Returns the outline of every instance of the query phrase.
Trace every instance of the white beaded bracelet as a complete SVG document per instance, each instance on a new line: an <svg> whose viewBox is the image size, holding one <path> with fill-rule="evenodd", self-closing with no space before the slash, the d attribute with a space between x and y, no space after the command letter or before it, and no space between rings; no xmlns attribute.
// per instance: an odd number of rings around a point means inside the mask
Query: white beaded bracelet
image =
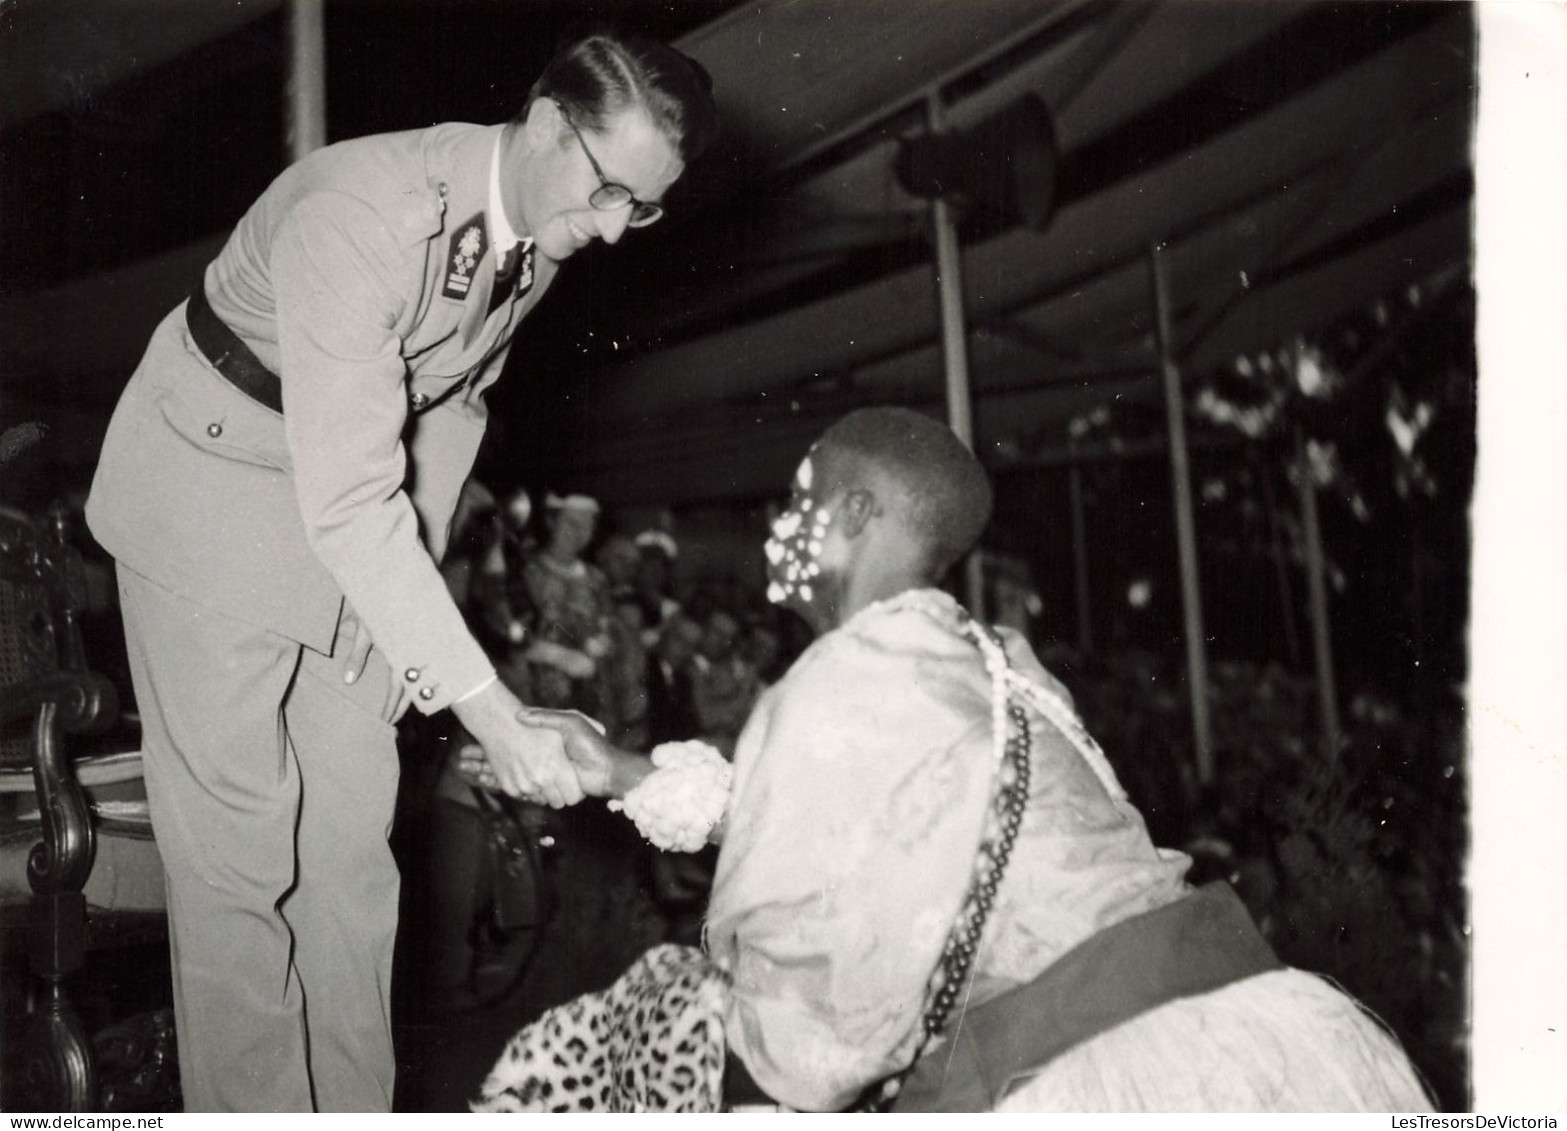
<svg viewBox="0 0 1567 1131"><path fill-rule="evenodd" d="M611 810L624 811L647 840L660 849L692 853L702 848L727 812L733 769L716 748L700 740L660 744L650 754L656 769L628 792L623 800L607 802Z"/></svg>

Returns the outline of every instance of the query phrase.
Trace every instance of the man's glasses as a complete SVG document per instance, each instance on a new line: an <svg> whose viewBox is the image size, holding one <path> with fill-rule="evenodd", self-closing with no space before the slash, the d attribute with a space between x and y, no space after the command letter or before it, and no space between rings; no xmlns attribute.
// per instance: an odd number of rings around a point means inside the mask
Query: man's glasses
<svg viewBox="0 0 1567 1131"><path fill-rule="evenodd" d="M557 102L557 107L578 141L600 183L599 187L589 195L589 204L597 210L612 211L630 205L631 209L629 226L635 228L645 227L659 220L665 212L661 205L638 200L626 186L608 180L599 164L588 147L582 134L563 107Z"/></svg>

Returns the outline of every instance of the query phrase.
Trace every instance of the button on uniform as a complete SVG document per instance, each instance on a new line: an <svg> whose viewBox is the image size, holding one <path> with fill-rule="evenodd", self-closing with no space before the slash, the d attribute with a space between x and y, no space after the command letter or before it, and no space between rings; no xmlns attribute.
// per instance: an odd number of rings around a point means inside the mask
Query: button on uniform
<svg viewBox="0 0 1567 1131"><path fill-rule="evenodd" d="M208 425L206 431L209 437L216 439L222 435L223 429L221 423L213 422Z"/></svg>
<svg viewBox="0 0 1567 1131"><path fill-rule="evenodd" d="M419 669L410 666L405 672L405 679L409 682L416 682L419 678L421 673Z"/></svg>
<svg viewBox="0 0 1567 1131"><path fill-rule="evenodd" d="M419 698L427 701L433 698L434 694L434 689L430 687L423 687L418 692Z"/></svg>
<svg viewBox="0 0 1567 1131"><path fill-rule="evenodd" d="M422 392L416 393L412 396L412 405L415 410L422 410L428 405L430 398L428 394Z"/></svg>

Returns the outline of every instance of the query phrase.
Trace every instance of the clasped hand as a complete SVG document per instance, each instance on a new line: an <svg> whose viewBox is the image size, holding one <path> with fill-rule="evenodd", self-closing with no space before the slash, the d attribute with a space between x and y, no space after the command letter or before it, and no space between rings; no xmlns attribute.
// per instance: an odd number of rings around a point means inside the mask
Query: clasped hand
<svg viewBox="0 0 1567 1131"><path fill-rule="evenodd" d="M576 711L556 711L525 707L505 686L497 683L452 708L477 741L480 751L467 747L459 754L462 772L491 787L526 800L541 801L556 809L576 803L586 796L607 796L610 790L612 749L597 724Z"/></svg>
<svg viewBox="0 0 1567 1131"><path fill-rule="evenodd" d="M611 786L614 750L605 739L602 726L578 712L527 708L498 680L477 693L454 704L452 710L478 743L460 751L460 769L466 776L518 798L543 802L556 809L580 802L585 795L608 796ZM344 669L345 682L353 683L363 674L373 643L361 622L353 616ZM391 718L394 723L408 707L408 688L398 680Z"/></svg>

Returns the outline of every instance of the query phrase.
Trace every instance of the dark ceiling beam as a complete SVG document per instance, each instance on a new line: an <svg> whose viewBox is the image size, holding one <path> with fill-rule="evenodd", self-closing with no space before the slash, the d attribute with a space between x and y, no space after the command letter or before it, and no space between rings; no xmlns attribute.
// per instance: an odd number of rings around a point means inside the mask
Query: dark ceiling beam
<svg viewBox="0 0 1567 1131"><path fill-rule="evenodd" d="M1420 3L1396 4L1351 3L1313 5L1272 37L1226 59L1221 65L1088 143L1063 154L1058 186L1063 202L1094 194L1147 168L1172 159L1276 107L1280 107L1360 64L1423 34L1442 21L1462 21L1473 39L1473 16L1465 7Z"/></svg>
<svg viewBox="0 0 1567 1131"><path fill-rule="evenodd" d="M225 4L206 0L158 0L153 6L116 0L10 0L0 6L0 130L44 113L74 109L88 103L98 90L147 71L281 8L284 0L230 0Z"/></svg>
<svg viewBox="0 0 1567 1131"><path fill-rule="evenodd" d="M1190 318L1179 349L1184 357L1198 349L1210 333L1225 320L1231 310L1245 301L1253 288L1265 288L1329 265L1381 240L1415 228L1430 219L1469 208L1473 197L1472 175L1466 169L1445 177L1442 181L1399 202L1391 213L1376 214L1330 241L1298 255L1291 255L1289 241L1282 239L1272 255L1249 271L1246 285L1226 284L1224 296L1199 318Z"/></svg>
<svg viewBox="0 0 1567 1131"><path fill-rule="evenodd" d="M1059 442L1001 461L991 468L993 473L1016 472L1086 464L1121 463L1166 456L1169 450L1169 440L1160 434L1129 439L1103 440L1071 443ZM1202 451L1224 450L1242 447L1249 441L1235 433L1204 432L1188 434L1187 450Z"/></svg>
<svg viewBox="0 0 1567 1131"><path fill-rule="evenodd" d="M725 114L749 140L754 172L770 178L775 189L842 162L860 148L907 129L911 115L921 115L925 93L944 88L1019 49L1036 52L1041 41L1059 38L1102 16L1108 0L1070 0L1046 5L1033 0L987 0L967 5L960 20L950 0L899 0L895 3L843 3L839 0L767 0L745 5L678 40L676 44L702 62L714 76L715 88L726 92ZM844 103L823 102L817 115L811 92L825 96L828 76L839 87L854 85L865 95ZM778 105L779 91L795 91L796 108ZM873 54L849 55L872 41L877 48Z"/></svg>
<svg viewBox="0 0 1567 1131"><path fill-rule="evenodd" d="M866 406L894 404L943 418L944 404L939 393L895 398L842 390L767 407L765 411L709 413L646 430L620 431L589 448L575 447L548 461L555 481L588 493L610 507L751 501L782 496L801 457L828 426L849 411ZM1157 378L1151 372L1062 397L1059 389L1012 391L981 399L976 407L978 432L993 439L980 445L979 458L995 473L1045 466L1058 446L1048 443L1036 453L1021 453L995 442L995 437L1012 436L1003 426L1008 421L1039 416L1041 405L1060 418L1062 436L1066 417L1093 409L1101 396L1129 398L1143 396L1156 404L1159 393ZM1224 443L1223 438L1197 439L1199 448ZM1142 454L1133 443L1123 458L1141 458ZM1088 449L1083 458L1095 459L1098 449Z"/></svg>
<svg viewBox="0 0 1567 1131"><path fill-rule="evenodd" d="M1106 64L1133 36L1144 25L1155 8L1153 0L1123 0L1112 8L1062 66L1055 69L1049 77L1049 86L1045 93L1046 101L1057 118L1069 113L1077 98L1093 81Z"/></svg>
<svg viewBox="0 0 1567 1131"><path fill-rule="evenodd" d="M1253 326L1272 311L1287 310L1304 333L1446 269L1471 263L1471 219L1468 207L1460 207L1310 270L1295 273L1271 285L1253 289L1189 353L1185 363L1194 373L1229 363L1235 356L1257 347Z"/></svg>
<svg viewBox="0 0 1567 1131"><path fill-rule="evenodd" d="M824 382L809 389L777 390L746 403L712 404L686 412L645 417L596 434L561 457L576 472L628 462L656 479L665 461L709 456L718 464L732 455L768 444L769 430L788 426L802 413L826 421L863 404L898 403L916 407L940 404L939 360L934 346L927 346L918 365L930 377L891 390L858 380ZM1247 300L1262 309L1290 309L1295 313L1292 327L1312 332L1400 287L1404 261L1419 265L1422 278L1451 264L1450 250L1465 218L1455 213L1368 247L1340 261L1250 292ZM975 390L982 446L1055 426L1063 433L1070 417L1099 405L1140 399L1156 405L1161 391L1150 366L1101 365L1080 367L1030 366L1026 377L1001 379L991 371ZM1260 341L1244 323L1244 311L1235 310L1189 364L1195 374L1226 364L1237 354L1275 345L1276 341ZM1146 278L1137 265L1130 265L1118 285L1130 291L1147 289Z"/></svg>
<svg viewBox="0 0 1567 1131"><path fill-rule="evenodd" d="M896 403L941 415L940 380L888 390L856 380L824 382L810 389L767 395L747 404L709 405L689 413L651 418L612 429L596 430L554 461L561 475L613 505L746 499L776 494L811 441L835 418L862 405ZM1104 405L1160 404L1160 384L1149 366L1115 370L1105 365L1098 373L1065 375L1058 367L1032 368L1033 377L1000 380L997 374L975 393L980 457L996 472L1050 466L1070 457L1066 440L1070 419ZM1403 287L1404 264L1414 264L1432 286L1464 277L1463 262L1451 263L1451 252L1468 220L1460 209L1346 254L1345 258L1259 288L1247 297L1262 310L1290 309L1294 327L1310 330L1326 326ZM1263 346L1243 323L1237 338L1233 324L1212 335L1188 368L1195 374L1228 364L1237 353ZM1078 453L1079 458L1141 458L1135 446ZM1128 270L1128 287L1147 287L1134 266ZM929 373L939 377L939 359L930 347ZM1382 357L1386 348L1373 346L1367 357ZM1227 442L1221 435L1199 444Z"/></svg>
<svg viewBox="0 0 1567 1131"><path fill-rule="evenodd" d="M1462 94L1469 72L1450 52L1470 34L1462 13L1377 57L1363 61L1339 80L1259 117L1192 151L1064 210L1043 236L1016 230L964 253L980 270L970 271L971 318L1013 313L1052 294L1070 295L1124 262L1139 260L1147 239L1170 237L1193 224L1224 217L1250 200L1288 193L1308 171L1330 169L1344 151L1412 132L1416 123L1452 102L1455 78ZM729 328L605 369L597 408L608 418L634 415L667 403L742 396L848 367L930 339L937 323L928 265L923 264L853 290L801 303L786 313ZM1447 153L1437 175L1465 166L1468 158L1468 116L1436 116L1437 153ZM1410 85L1401 76L1424 71L1429 81ZM1401 175L1428 178L1433 170L1418 167ZM1347 135L1323 129L1320 123L1338 124Z"/></svg>
<svg viewBox="0 0 1567 1131"><path fill-rule="evenodd" d="M756 251L747 255L743 266L746 271L838 259L860 250L923 238L924 216L918 213L879 212L854 215L835 215L819 216L782 214L753 234ZM735 296L731 290L727 301L733 303Z"/></svg>
<svg viewBox="0 0 1567 1131"><path fill-rule="evenodd" d="M687 334L704 324L704 316L727 322L735 309L761 297L786 294L812 273L854 257L863 269L867 261L862 253L883 256L889 247L924 248L929 219L924 202L906 196L884 171L892 165L900 135L924 131L925 110L915 105L895 124L891 119L771 181L765 199L749 201L736 220L746 228L733 286L683 305L677 320L660 319L660 334L667 339L673 326L685 326ZM955 128L979 122L1026 93L1040 93L1051 106L1069 106L1097 69L1146 19L1155 6L1145 0L1125 0L1111 4L1101 2L1075 10L1072 19L1052 22L946 86L950 124ZM863 215L824 214L819 199L842 194L844 185L864 181L872 164L879 170L876 196L889 197L873 222ZM719 241L730 236L708 237L713 255ZM784 272L770 270L781 266L795 269Z"/></svg>
<svg viewBox="0 0 1567 1131"><path fill-rule="evenodd" d="M225 233L122 268L76 280L65 286L34 294L11 294L0 305L0 371L10 380L28 381L31 396L47 399L102 397L105 376L123 381L144 351L152 327L188 294L228 237ZM84 332L84 312L95 312L90 319L90 332ZM117 396L119 385L114 383L109 397Z"/></svg>
<svg viewBox="0 0 1567 1131"><path fill-rule="evenodd" d="M1151 171L1254 131L1254 124L1279 115L1306 118L1291 108L1321 105L1319 120L1332 123L1361 122L1361 134L1375 139L1411 123L1411 101L1452 98L1452 63L1473 65L1473 19L1467 5L1312 5L1298 10L1271 38L1258 42L1081 147L1063 153L1058 178L1058 210L1062 214L1086 200L1147 183ZM628 337L635 341L659 340L662 348L733 325L737 309L749 320L761 319L916 268L930 257L925 243L899 237L882 244L862 246L813 273L793 274L770 287L742 284L720 296L700 297L676 313L660 310L627 315ZM1388 103L1362 97L1358 102L1333 98L1337 87L1372 88L1363 77L1370 68L1399 73L1398 59L1435 59L1439 52L1452 60L1443 66L1408 65L1407 73L1425 76L1425 84L1410 82ZM759 235L744 241L731 268L739 279L746 275L745 249L767 244ZM966 247L996 238L997 230L968 225L963 236ZM1246 100L1225 91L1254 86L1257 69L1276 75ZM1287 183L1305 170L1280 166L1277 181ZM1263 167L1279 166L1276 153L1250 157ZM890 163L896 150L884 143L882 159ZM1463 77L1464 97L1472 99L1468 72ZM1267 63L1287 58L1288 66Z"/></svg>
<svg viewBox="0 0 1567 1131"><path fill-rule="evenodd" d="M1140 29L1098 68L1080 100L1052 104L1063 148L1077 148L1105 134L1188 86L1195 78L1214 72L1228 60L1262 43L1274 41L1280 32L1321 0L1270 0L1266 2L1190 3L1177 1L1157 3Z"/></svg>
<svg viewBox="0 0 1567 1131"><path fill-rule="evenodd" d="M971 336L989 333L1000 339L1015 343L1051 362L1079 363L1085 360L1081 349L1072 346L1055 336L1022 324L1005 315L973 322L970 329Z"/></svg>

